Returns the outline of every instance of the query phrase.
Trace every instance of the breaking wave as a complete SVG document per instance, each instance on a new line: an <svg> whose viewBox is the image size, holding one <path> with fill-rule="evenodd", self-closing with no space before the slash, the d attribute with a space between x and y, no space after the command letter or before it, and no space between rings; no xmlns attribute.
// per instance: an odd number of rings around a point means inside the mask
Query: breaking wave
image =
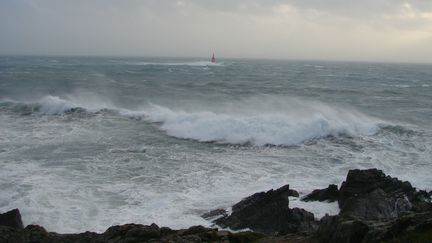
<svg viewBox="0 0 432 243"><path fill-rule="evenodd" d="M69 96L66 98L61 98L57 96L47 95L37 100L29 101L18 101L10 99L0 99L0 108L7 109L24 114L54 115L62 114L69 112L80 111L95 112L107 109L117 109L111 103L94 96L93 97L87 96Z"/></svg>
<svg viewBox="0 0 432 243"><path fill-rule="evenodd" d="M167 135L182 139L189 139L201 142L212 142L224 144L249 144L259 146L269 145L286 146L302 143L308 140L323 138L330 136L363 136L372 135L389 125L378 119L373 118L351 109L334 107L318 102L310 102L291 99L289 106L277 107L272 110L265 106L248 105L244 102L240 102L237 108L243 111L226 109L224 112L216 111L210 107L206 110L188 111L151 104L140 110L131 110L117 107L109 103L96 99L90 101L82 98L64 99L54 96L47 96L42 98L34 104L32 109L27 108L23 110L31 110L37 114L48 115L54 115L77 111L96 112L103 110L111 110L120 115L131 117L138 117L157 124L161 130L165 131ZM272 103L266 106L273 106Z"/></svg>
<svg viewBox="0 0 432 243"><path fill-rule="evenodd" d="M268 145L292 145L301 143L308 140L332 136L346 135L350 136L373 135L380 129L381 120L371 118L357 112L350 112L331 108L327 106L325 110L317 111L306 114L305 112L292 111L281 113L273 113L249 115L224 114L205 111L201 112L195 112L175 111L165 107L158 106L154 106L146 113L151 121L161 123L160 128L165 131L169 135L179 138L196 140L202 142L213 142L227 144L250 144L259 146Z"/></svg>

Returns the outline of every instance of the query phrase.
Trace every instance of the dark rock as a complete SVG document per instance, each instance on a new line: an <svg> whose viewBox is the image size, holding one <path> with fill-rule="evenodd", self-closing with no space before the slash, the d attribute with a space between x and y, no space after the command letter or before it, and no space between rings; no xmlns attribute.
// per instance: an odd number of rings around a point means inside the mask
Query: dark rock
<svg viewBox="0 0 432 243"><path fill-rule="evenodd" d="M369 227L364 223L360 221L354 220L343 220L338 216L326 216L321 219L319 228L316 234L316 238L317 238L319 242L327 243L337 242L341 242L360 243L363 239L368 231L369 231Z"/></svg>
<svg viewBox="0 0 432 243"><path fill-rule="evenodd" d="M113 226L107 229L103 234L106 239L115 241L122 238L127 239L130 241L135 240L139 240L144 241L146 240L160 238L161 235L159 227L155 223L149 226L137 224L128 224L124 225L118 226Z"/></svg>
<svg viewBox="0 0 432 243"><path fill-rule="evenodd" d="M380 170L376 169L361 170L355 169L357 170L349 170L346 180L342 184L340 189L339 206L342 208L346 200L350 198L355 197L369 193L379 188L389 195L406 195L411 202L415 197L416 191L409 182L404 182L386 175Z"/></svg>
<svg viewBox="0 0 432 243"><path fill-rule="evenodd" d="M276 190L272 190L265 192L256 193L244 199L232 207L233 211L231 215L217 219L214 222L218 225L224 228L228 227L234 230L249 228L258 232L272 234L278 232L290 232L309 231L314 227L315 223L313 214L302 209L289 209L288 195L290 194L289 185L286 185Z"/></svg>
<svg viewBox="0 0 432 243"><path fill-rule="evenodd" d="M197 226L193 226L187 229L180 234L184 235L188 235L195 234L205 233L209 231L212 231L213 229L206 228L203 226L199 225Z"/></svg>
<svg viewBox="0 0 432 243"><path fill-rule="evenodd" d="M207 242L217 242L219 239L217 232L218 230L216 229L208 228L198 225L200 226L193 226L187 229L180 233L178 234L182 236L182 237L186 236L190 237L189 236L199 237L202 241Z"/></svg>
<svg viewBox="0 0 432 243"><path fill-rule="evenodd" d="M160 230L161 237L162 236L170 235L176 233L176 231L168 227L161 227Z"/></svg>
<svg viewBox="0 0 432 243"><path fill-rule="evenodd" d="M240 233L233 234L229 234L228 238L230 243L241 243L256 242L256 241L265 237L265 235L259 233L253 232L238 232Z"/></svg>
<svg viewBox="0 0 432 243"><path fill-rule="evenodd" d="M414 209L417 204L421 204L431 200L425 192L419 192L408 182L404 182L386 175L381 170L373 169L366 170L350 170L345 181L341 185L338 202L341 210L340 215L362 220L384 220L396 218Z"/></svg>
<svg viewBox="0 0 432 243"><path fill-rule="evenodd" d="M288 196L293 197L299 197L299 193L295 190L291 189L288 191Z"/></svg>
<svg viewBox="0 0 432 243"><path fill-rule="evenodd" d="M327 187L328 188L322 189L317 189L313 191L309 194L305 196L302 200L305 201L326 201L333 202L338 200L339 195L339 191L337 185L332 184Z"/></svg>
<svg viewBox="0 0 432 243"><path fill-rule="evenodd" d="M386 175L382 171L375 169L367 170L353 170L349 171L346 181L342 183L339 193L339 197L338 202L341 210L338 216L327 216L321 219L316 235L319 242L394 242L429 242L432 237L432 233L427 233L424 229L432 230L432 206L428 193L422 191L418 191L408 182L404 182ZM426 214L430 216L420 216Z"/></svg>
<svg viewBox="0 0 432 243"><path fill-rule="evenodd" d="M402 216L395 220L392 220L380 223L371 223L370 230L364 238L362 242L422 242L426 243L432 242L432 212L415 212Z"/></svg>
<svg viewBox="0 0 432 243"><path fill-rule="evenodd" d="M415 195L416 195L414 199L414 202L429 202L431 201L431 197L430 193L426 192L428 191L423 190L419 190Z"/></svg>
<svg viewBox="0 0 432 243"><path fill-rule="evenodd" d="M23 225L20 213L18 209L14 209L12 210L2 214L0 214L0 226L6 226L18 229L23 229Z"/></svg>
<svg viewBox="0 0 432 243"><path fill-rule="evenodd" d="M42 227L38 225L28 225L25 229L25 231L27 235L30 242L41 242L45 239L49 238L49 235L47 231Z"/></svg>
<svg viewBox="0 0 432 243"><path fill-rule="evenodd" d="M140 240L144 240L155 239L160 237L160 231L159 227L155 224L153 224L149 226L143 226L135 227L131 229L126 233L125 237L128 238L135 238Z"/></svg>
<svg viewBox="0 0 432 243"><path fill-rule="evenodd" d="M6 226L0 226L0 243L22 243L26 242L25 234L23 234L21 229L14 228Z"/></svg>
<svg viewBox="0 0 432 243"><path fill-rule="evenodd" d="M357 219L364 220L385 220L398 217L411 210L412 206L409 200L405 197L396 197L388 194L380 188L379 188L369 193L363 194L357 197L353 197L346 200L341 209L340 215Z"/></svg>
<svg viewBox="0 0 432 243"><path fill-rule="evenodd" d="M205 219L210 219L215 217L219 217L226 216L228 215L227 211L223 209L216 209L214 210L213 210L209 212L202 214L201 217Z"/></svg>

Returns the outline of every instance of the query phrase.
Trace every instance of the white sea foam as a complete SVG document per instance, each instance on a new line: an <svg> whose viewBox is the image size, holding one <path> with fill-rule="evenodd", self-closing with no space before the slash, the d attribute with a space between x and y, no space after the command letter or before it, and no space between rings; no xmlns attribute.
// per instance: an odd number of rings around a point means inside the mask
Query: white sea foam
<svg viewBox="0 0 432 243"><path fill-rule="evenodd" d="M6 150L0 153L0 211L4 212L17 207L21 210L25 224L37 223L51 231L64 232L82 232L86 230L102 232L112 225L129 223L156 224L176 228L184 228L199 224L209 227L212 223L200 218L201 214L216 208L228 208L245 197L258 192L288 184L303 195L317 188L323 188L330 184L339 184L344 180L349 169L377 167L384 170L387 174L411 181L414 186L430 191L430 143L408 134L401 140L400 133L390 132L379 133L374 136L362 136L377 127L380 121L350 109L301 99L282 99L277 101L262 98L239 101L232 108L226 105L196 104L180 108L156 106L146 106L138 110L118 108L98 96L88 97L82 93L74 97L45 97L36 102L52 108L61 112L61 107L78 106L88 110L100 108L116 109L120 116L93 116L85 120L78 119L65 122L62 116L53 116L47 121L44 116L0 116L0 146ZM260 127L263 134L267 128L282 123L280 133L287 134L293 130L287 125L296 124L296 128L304 132L301 127L316 116L326 118L337 131L345 129L360 137L343 138L344 144L322 139L309 146L297 146L293 149L282 147L197 145L197 142L185 141L174 142L154 127L167 131L163 126L172 125L184 133L190 128L190 134L207 138L215 125L228 140L230 133L236 133L248 138L257 134L249 126ZM337 214L337 203L303 202L290 197L290 207L300 207L312 212L319 218L326 214ZM266 144L284 136L269 133L263 138ZM142 120L126 119L122 116L136 116L157 123L151 124ZM194 130L195 124L202 124L209 129ZM232 120L240 124L243 129L232 126ZM273 123L271 119L278 119L278 123ZM258 122L248 122L253 118ZM189 128L182 123L190 123Z"/></svg>
<svg viewBox="0 0 432 243"><path fill-rule="evenodd" d="M36 103L40 103L40 112L43 114L57 114L62 113L73 108L78 106L69 101L60 98L56 96L46 96L41 99L41 100Z"/></svg>
<svg viewBox="0 0 432 243"><path fill-rule="evenodd" d="M90 96L82 95L69 96L63 99L55 96L46 96L35 103L40 105L39 112L43 114L60 114L78 106L89 111L97 111L101 109L108 109L117 110L121 115L142 117L152 122L160 123L159 127L170 136L185 139L190 139L202 142L213 142L227 144L250 144L258 146L269 145L292 145L301 143L308 140L340 135L355 136L373 135L378 131L383 121L363 114L352 109L331 106L323 103L290 98L282 101L266 100L258 104L254 98L238 102L237 106L223 108L210 106L190 110L176 109L152 104L141 110L133 110L117 107L109 102L96 96Z"/></svg>
<svg viewBox="0 0 432 243"><path fill-rule="evenodd" d="M65 98L61 98L57 96L48 95L36 101L30 102L40 105L39 112L42 114L49 114L51 115L56 114L60 114L70 110L73 108L83 108L91 112L98 111L102 109L116 109L116 107L110 103L110 102L92 94L79 94L69 95Z"/></svg>
<svg viewBox="0 0 432 243"><path fill-rule="evenodd" d="M306 209L305 210L313 213L316 219L320 219L326 215L326 214L331 215L336 215L338 214L340 210L337 202L321 202L317 201L307 202L301 201L300 198L290 197L289 198L289 207L292 208L296 208L294 207Z"/></svg>
<svg viewBox="0 0 432 243"><path fill-rule="evenodd" d="M242 114L234 113L230 112L220 113L209 111L202 111L188 112L155 105L145 112L147 116L152 122L162 122L160 128L168 133L168 135L185 139L191 139L203 142L212 142L234 144L251 144L260 146L265 145L291 145L300 143L311 139L322 138L328 136L346 135L351 136L371 135L379 131L379 125L382 121L367 116L359 112L338 108L333 108L324 104L307 104L306 101L302 106L276 112L262 110L258 110L254 113Z"/></svg>

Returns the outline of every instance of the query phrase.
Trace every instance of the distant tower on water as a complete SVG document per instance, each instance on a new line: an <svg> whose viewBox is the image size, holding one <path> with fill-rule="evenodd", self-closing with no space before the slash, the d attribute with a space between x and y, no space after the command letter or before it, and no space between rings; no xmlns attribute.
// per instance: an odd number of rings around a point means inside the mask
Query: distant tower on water
<svg viewBox="0 0 432 243"><path fill-rule="evenodd" d="M216 63L216 59L214 53L213 54L211 60L212 63Z"/></svg>

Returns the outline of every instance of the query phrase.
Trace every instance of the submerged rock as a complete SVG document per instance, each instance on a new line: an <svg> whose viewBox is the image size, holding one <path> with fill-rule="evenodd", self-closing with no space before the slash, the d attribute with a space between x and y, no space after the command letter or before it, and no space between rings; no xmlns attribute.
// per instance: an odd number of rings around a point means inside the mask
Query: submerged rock
<svg viewBox="0 0 432 243"><path fill-rule="evenodd" d="M22 229L23 227L23 223L21 217L21 215L18 209L14 209L12 210L2 214L0 214L0 226L6 226L18 229Z"/></svg>
<svg viewBox="0 0 432 243"><path fill-rule="evenodd" d="M305 201L324 201L333 202L338 200L339 196L339 191L337 185L332 184L327 187L328 188L322 189L317 189L313 191L309 194L305 196L302 200Z"/></svg>
<svg viewBox="0 0 432 243"><path fill-rule="evenodd" d="M313 214L303 209L296 208L292 209L288 208L289 204L288 197L292 192L289 188L288 184L276 190L271 190L264 192L256 193L244 199L232 207L232 214L215 220L214 222L218 225L224 228L228 227L234 230L244 229L248 228L257 232L270 234L277 233L283 233L309 231L314 227L315 223Z"/></svg>

